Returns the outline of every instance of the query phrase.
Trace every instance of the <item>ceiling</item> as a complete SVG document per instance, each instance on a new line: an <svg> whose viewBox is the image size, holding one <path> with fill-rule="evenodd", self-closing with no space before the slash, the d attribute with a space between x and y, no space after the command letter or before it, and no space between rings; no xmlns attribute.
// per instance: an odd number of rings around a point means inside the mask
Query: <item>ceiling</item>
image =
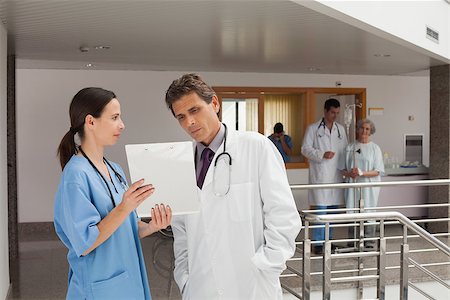
<svg viewBox="0 0 450 300"><path fill-rule="evenodd" d="M110 0L82 1L14 1L2 0L0 4L0 18L7 28L10 48L18 59L17 68L96 69L155 70L238 72L257 72L392 75L426 71L431 66L449 63L435 58L432 54L409 47L382 38L290 1L283 0L263 1L114 1ZM109 46L110 50L94 48L95 46ZM86 52L81 52L79 47L85 47ZM383 53L391 56L383 58Z"/></svg>

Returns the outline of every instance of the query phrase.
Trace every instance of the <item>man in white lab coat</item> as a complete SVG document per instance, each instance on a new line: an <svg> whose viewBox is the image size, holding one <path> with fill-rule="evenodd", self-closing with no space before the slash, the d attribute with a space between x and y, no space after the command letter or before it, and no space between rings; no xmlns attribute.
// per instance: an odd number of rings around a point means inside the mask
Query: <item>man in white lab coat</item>
<svg viewBox="0 0 450 300"><path fill-rule="evenodd" d="M322 183L339 183L344 181L340 171L345 168L345 148L347 144L347 139L344 127L336 122L340 109L340 104L338 100L331 98L326 101L324 105L324 115L321 120L308 126L303 142L301 152L309 161L309 182L313 184ZM343 189L310 189L308 193L308 198L311 209L316 209L320 210L329 209L334 209L343 204L344 200L343 195ZM312 228L312 240L324 240L325 236L325 232L324 228ZM313 244L313 252L317 254L322 254L323 248L323 244ZM324 214L327 212L317 212L317 214ZM330 229L330 240L333 235Z"/></svg>
<svg viewBox="0 0 450 300"><path fill-rule="evenodd" d="M173 223L175 263L174 277L182 293L184 299L266 299L270 300L283 298L278 275L286 268L286 260L294 255L295 247L295 239L300 231L301 223L287 179L284 163L280 154L271 141L262 135L252 132L238 132L222 124L217 116L221 106L215 93L197 74L186 74L172 83L166 94L166 103L181 126L196 142L195 157L200 200L200 213L173 217Z"/></svg>

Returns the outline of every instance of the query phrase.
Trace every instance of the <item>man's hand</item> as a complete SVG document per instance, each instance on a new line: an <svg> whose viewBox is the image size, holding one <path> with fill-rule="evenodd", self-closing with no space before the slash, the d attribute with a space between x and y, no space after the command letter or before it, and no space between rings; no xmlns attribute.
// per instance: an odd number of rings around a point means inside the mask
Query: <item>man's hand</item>
<svg viewBox="0 0 450 300"><path fill-rule="evenodd" d="M336 152L328 151L324 153L323 158L328 159L332 159L334 157L335 153Z"/></svg>
<svg viewBox="0 0 450 300"><path fill-rule="evenodd" d="M274 135L277 141L278 140L284 140L284 132L280 132L282 133L274 133Z"/></svg>

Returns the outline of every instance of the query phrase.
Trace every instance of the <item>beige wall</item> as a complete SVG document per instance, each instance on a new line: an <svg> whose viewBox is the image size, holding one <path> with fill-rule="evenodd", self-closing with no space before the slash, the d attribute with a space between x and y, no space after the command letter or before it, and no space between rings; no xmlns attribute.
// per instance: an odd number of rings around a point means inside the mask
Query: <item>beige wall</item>
<svg viewBox="0 0 450 300"><path fill-rule="evenodd" d="M120 163L127 173L127 169L124 145L128 143L138 143L189 140L188 136L181 130L169 111L165 107L164 94L171 81L183 73L179 72L135 71L61 70L32 70L18 69L17 74L17 149L18 171L18 206L19 222L28 222L51 221L53 217L53 198L60 174L60 169L56 155L56 150L61 138L69 128L68 108L72 97L80 88L88 86L98 86L115 91L121 103L126 129L117 145L106 152L109 158ZM367 87L367 107L384 107L384 115L372 118L377 126L377 132L372 139L384 150L398 157L403 157L403 134L408 133L425 133L425 163L428 164L429 124L429 77L373 76L288 74L222 73L201 73L208 83L217 86L276 86L299 87L334 87L336 81L341 81L343 87ZM307 183L308 170L289 170L288 175L291 183ZM306 194L302 192L295 192L296 200L300 209L306 206ZM408 121L408 115L415 115L415 121Z"/></svg>

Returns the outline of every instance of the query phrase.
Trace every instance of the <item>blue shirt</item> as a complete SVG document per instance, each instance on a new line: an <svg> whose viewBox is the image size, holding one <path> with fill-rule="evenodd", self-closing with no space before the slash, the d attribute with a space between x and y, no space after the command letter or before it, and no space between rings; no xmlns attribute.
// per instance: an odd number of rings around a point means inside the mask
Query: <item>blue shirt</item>
<svg viewBox="0 0 450 300"><path fill-rule="evenodd" d="M128 217L108 239L86 256L81 255L92 246L99 234L97 225L114 207L109 193L104 181L97 172L83 156L73 156L64 168L55 198L54 217L55 230L61 240L68 249L68 255L69 269L67 299L151 299L147 276L138 231L138 219L136 213L132 212ZM106 178L117 206L122 200L122 196L125 190L108 165L108 170L114 183L115 187L111 184L110 180ZM116 171L125 179L123 171L118 164L111 163Z"/></svg>
<svg viewBox="0 0 450 300"><path fill-rule="evenodd" d="M282 144L280 140L275 138L275 137L273 134L268 137L274 144L279 151L282 156L285 163L288 162L290 162L290 157L291 156L287 155L282 146ZM285 142L290 149L292 149L293 146L291 137L288 135L284 135Z"/></svg>

